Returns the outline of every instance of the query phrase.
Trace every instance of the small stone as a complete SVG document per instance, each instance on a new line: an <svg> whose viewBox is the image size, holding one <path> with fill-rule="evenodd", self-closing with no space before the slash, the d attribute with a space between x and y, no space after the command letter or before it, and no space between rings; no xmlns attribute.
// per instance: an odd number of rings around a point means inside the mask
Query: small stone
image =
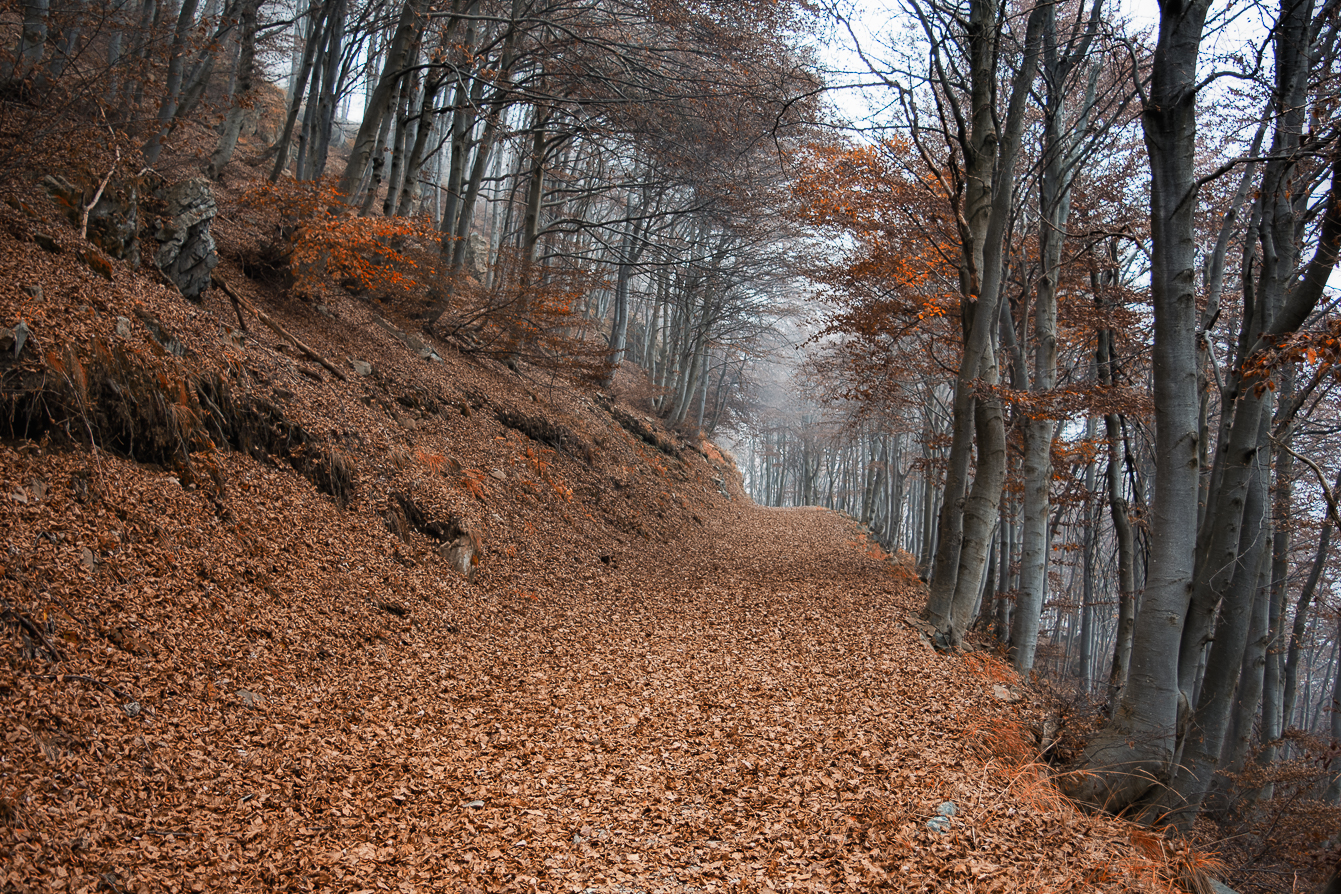
<svg viewBox="0 0 1341 894"><path fill-rule="evenodd" d="M466 803L464 807L468 809L479 809L484 807L484 802L480 800L475 800Z"/></svg>
<svg viewBox="0 0 1341 894"><path fill-rule="evenodd" d="M948 801L941 803L937 808L937 814L946 817L951 817L957 815L957 807L954 802Z"/></svg>
<svg viewBox="0 0 1341 894"><path fill-rule="evenodd" d="M117 316L115 326L115 332L118 337L125 338L129 338L132 332L131 325L131 321L126 316Z"/></svg>
<svg viewBox="0 0 1341 894"><path fill-rule="evenodd" d="M506 481L507 477L506 473L499 469L493 469L490 473L491 477L499 481Z"/></svg>
<svg viewBox="0 0 1341 894"><path fill-rule="evenodd" d="M927 821L926 826L933 831L943 834L950 828L950 818L943 816L936 816Z"/></svg>
<svg viewBox="0 0 1341 894"><path fill-rule="evenodd" d="M13 328L12 333L14 338L13 355L15 359L19 358L30 335L30 330L24 321L20 320L20 322Z"/></svg>
<svg viewBox="0 0 1341 894"><path fill-rule="evenodd" d="M237 697L241 700L244 705L249 708L256 708L264 703L264 698L246 689L238 689L236 692Z"/></svg>
<svg viewBox="0 0 1341 894"><path fill-rule="evenodd" d="M139 715L142 709L140 703L136 701L132 701L123 705L122 707L127 716L133 718Z"/></svg>
<svg viewBox="0 0 1341 894"><path fill-rule="evenodd" d="M371 375L373 371L373 367L371 363L361 360L350 360L351 367L357 376L364 377Z"/></svg>
<svg viewBox="0 0 1341 894"><path fill-rule="evenodd" d="M52 237L46 234L40 233L33 233L33 241L41 248L50 253L61 253L62 249L58 242Z"/></svg>
<svg viewBox="0 0 1341 894"><path fill-rule="evenodd" d="M97 564L96 556L88 547L81 547L81 561L87 570L91 572L96 570Z"/></svg>
<svg viewBox="0 0 1341 894"><path fill-rule="evenodd" d="M79 253L80 260L95 273L108 281L113 281L114 271L111 262L97 252L90 250L86 250Z"/></svg>
<svg viewBox="0 0 1341 894"><path fill-rule="evenodd" d="M44 296L43 290L39 285L31 284L24 287L25 293L31 298L35 300L42 300Z"/></svg>

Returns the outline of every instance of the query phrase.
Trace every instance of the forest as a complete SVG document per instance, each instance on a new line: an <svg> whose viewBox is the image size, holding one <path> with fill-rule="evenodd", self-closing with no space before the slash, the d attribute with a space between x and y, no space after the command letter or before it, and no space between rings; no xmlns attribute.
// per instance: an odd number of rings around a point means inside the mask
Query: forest
<svg viewBox="0 0 1341 894"><path fill-rule="evenodd" d="M822 506L848 513L927 584L922 618L941 652L995 649L1060 706L1066 734L1054 736L1058 786L1081 804L1184 833L1200 822L1270 843L1274 823L1306 827L1341 802L1341 558L1330 542L1341 519L1341 336L1336 269L1341 241L1341 0L1161 0L1157 10L1126 9L1115 0L900 0L882 13L834 0L9 0L0 5L0 178L16 214L49 192L104 255L138 267L149 215L166 246L164 208L170 185L194 177L231 200L256 236L235 249L242 271L318 308L331 286L395 309L462 353L610 388L623 370L640 370L639 398L667 429L702 433L735 451L749 496L765 507ZM1334 829L1310 844L1320 860L1341 845Z"/></svg>

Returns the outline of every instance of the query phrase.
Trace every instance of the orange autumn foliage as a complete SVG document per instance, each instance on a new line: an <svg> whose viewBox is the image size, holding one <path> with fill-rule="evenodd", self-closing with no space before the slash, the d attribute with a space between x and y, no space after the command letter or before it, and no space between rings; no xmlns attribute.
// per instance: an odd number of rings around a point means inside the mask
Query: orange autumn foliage
<svg viewBox="0 0 1341 894"><path fill-rule="evenodd" d="M249 207L278 213L294 287L302 295L327 280L337 280L346 286L381 295L403 294L418 284L413 275L420 270L420 264L402 250L408 239L434 240L437 233L425 218L357 216L347 208L340 193L327 181L284 181L255 188L244 200Z"/></svg>
<svg viewBox="0 0 1341 894"><path fill-rule="evenodd" d="M824 374L847 383L844 396L865 402L894 401L900 378L912 369L891 369L889 359L896 354L909 357L908 344L930 351L957 350L960 300L959 246L951 199L934 183L924 182L909 172L917 169L907 147L895 139L880 144L854 147L826 145L811 146L803 158L801 171L793 188L795 218L817 231L819 246L811 275L834 310L818 340L826 345L825 355L816 367Z"/></svg>

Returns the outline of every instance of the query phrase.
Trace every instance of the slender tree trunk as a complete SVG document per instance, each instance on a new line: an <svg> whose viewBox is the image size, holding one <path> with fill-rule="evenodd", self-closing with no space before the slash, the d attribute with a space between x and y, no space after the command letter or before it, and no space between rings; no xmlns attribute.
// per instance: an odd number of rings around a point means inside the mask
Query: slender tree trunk
<svg viewBox="0 0 1341 894"><path fill-rule="evenodd" d="M281 174L287 168L294 129L306 90L314 68L318 46L324 43L326 23L331 15L331 8L344 1L337 0L333 4L311 2L308 12L308 32L299 66L291 85L289 106L282 133L275 146L276 156L268 179L272 183L277 182Z"/></svg>
<svg viewBox="0 0 1341 894"><path fill-rule="evenodd" d="M258 12L261 0L243 0L239 12L241 28L239 54L234 88L233 101L225 120L219 141L208 165L207 176L217 179L221 176L223 169L231 159L239 137L244 117L251 104L253 84Z"/></svg>
<svg viewBox="0 0 1341 894"><path fill-rule="evenodd" d="M1098 512L1096 507L1097 465L1093 457L1086 466L1085 481L1086 492L1083 507L1084 517L1082 583L1080 677L1083 692L1087 695L1093 690L1094 604L1095 600L1096 552L1098 529ZM1096 433L1096 419L1092 416L1087 419L1086 441L1093 443Z"/></svg>
<svg viewBox="0 0 1341 894"><path fill-rule="evenodd" d="M1057 291L1071 202L1071 187L1078 169L1074 154L1079 143L1078 133L1085 131L1093 102L1095 79L1091 77L1074 127L1066 128L1067 96L1070 75L1088 51L1089 39L1097 25L1101 1L1095 5L1090 28L1065 47L1059 47L1055 9L1052 3L1042 4L1043 80L1047 87L1044 111L1043 164L1039 185L1039 261L1042 273L1036 286L1034 308L1034 375L1030 387L1034 395L1044 396L1057 386ZM1052 543L1046 521L1050 511L1051 449L1057 423L1047 415L1030 415L1024 430L1021 578L1013 621L1011 652L1015 671L1026 675L1033 667Z"/></svg>
<svg viewBox="0 0 1341 894"><path fill-rule="evenodd" d="M25 0L23 18L18 47L15 51L16 64L12 76L15 81L27 79L42 61L47 37L49 13L49 0Z"/></svg>
<svg viewBox="0 0 1341 894"><path fill-rule="evenodd" d="M1112 663L1108 683L1108 703L1115 706L1128 678L1136 614L1135 540L1129 515L1128 502L1124 496L1123 471L1124 454L1120 420L1116 413L1108 413L1104 418L1107 447L1106 480L1110 512L1117 549L1119 610ZM1113 387L1115 358L1111 329L1099 332L1099 375L1101 383L1107 387Z"/></svg>
<svg viewBox="0 0 1341 894"><path fill-rule="evenodd" d="M1284 672L1282 704L1282 722L1287 727L1291 724L1295 713L1298 684L1298 669L1311 612L1311 605L1327 560L1332 532L1332 522L1324 517L1315 554L1307 577L1296 602L1291 633L1288 644ZM1333 489L1341 489L1341 475L1339 473Z"/></svg>
<svg viewBox="0 0 1341 894"><path fill-rule="evenodd" d="M388 186L382 205L383 216L392 216L396 209L403 186L405 164L410 134L417 120L417 110L423 91L422 78L416 73L412 73L407 76L401 92L400 111L395 123L396 133L392 144L391 165L387 178Z"/></svg>
<svg viewBox="0 0 1341 894"><path fill-rule="evenodd" d="M169 63L166 76L165 95L159 111L156 132L145 145L143 151L146 164L153 165L158 158L171 125L177 114L187 54L187 38L194 21L199 0L183 0L177 19L173 40L169 50Z"/></svg>
<svg viewBox="0 0 1341 894"><path fill-rule="evenodd" d="M1330 719L1329 732L1334 741L1341 742L1341 660L1338 660L1330 698ZM1323 802L1334 804L1341 804L1341 755L1333 757L1331 764L1332 779L1322 797ZM1341 643L1341 617L1339 617L1337 628L1334 635L1334 642Z"/></svg>
<svg viewBox="0 0 1341 894"><path fill-rule="evenodd" d="M1276 761L1283 728L1283 628L1288 589L1292 526L1287 521L1293 511L1293 455L1286 449L1290 436L1285 434L1285 443L1276 447L1272 465L1276 479L1273 506L1274 533L1271 550L1270 592L1264 660L1260 739L1262 746L1255 762L1262 767L1268 767ZM1294 366L1290 365L1283 371L1280 393L1281 412L1273 423L1273 429L1283 423L1280 417L1293 396ZM1252 795L1255 801L1268 800L1274 793L1274 784L1268 783Z"/></svg>
<svg viewBox="0 0 1341 894"><path fill-rule="evenodd" d="M953 399L950 458L939 528L934 570L924 617L943 633L951 646L958 648L964 628L975 617L990 537L1005 478L1004 416L998 397L974 398L978 377L995 381L994 336L998 332L1004 258L1003 239L1014 200L1014 169L1023 127L1026 99L1036 73L1044 3L1035 6L1029 17L1025 53L1014 79L1004 128L998 133L993 97L996 86L998 51L996 41L1000 10L997 0L974 0L970 5L969 31L971 131L965 144L965 189L962 233L963 259L964 346ZM974 434L979 438L978 464L973 491L964 500Z"/></svg>
<svg viewBox="0 0 1341 894"><path fill-rule="evenodd" d="M337 187L338 191L352 201L356 189L363 179L379 141L384 118L390 113L397 88L404 76L414 47L425 25L424 13L428 5L428 0L405 0L394 36L387 52L384 65L376 86L368 101L348 162Z"/></svg>
<svg viewBox="0 0 1341 894"><path fill-rule="evenodd" d="M1085 747L1081 771L1063 783L1071 795L1083 801L1116 810L1129 806L1158 780L1167 777L1176 744L1179 703L1177 651L1194 571L1198 478L1198 420L1194 214L1196 207L1196 66L1209 0L1167 1L1162 6L1148 98L1142 117L1151 170L1152 265L1151 288L1154 317L1155 499L1151 508L1149 578L1134 635L1128 682L1110 720Z"/></svg>
<svg viewBox="0 0 1341 894"><path fill-rule="evenodd" d="M1230 725L1223 742L1219 764L1228 774L1238 774L1244 769L1253 738L1254 722L1262 699L1267 652L1270 641L1269 603L1271 599L1269 580L1264 572L1262 586L1258 587L1253 602L1248 637L1232 706ZM1216 800L1215 809L1223 810L1227 803L1228 792L1232 786L1229 777L1217 777L1214 787L1221 795ZM1264 562L1261 569L1266 573L1270 563Z"/></svg>

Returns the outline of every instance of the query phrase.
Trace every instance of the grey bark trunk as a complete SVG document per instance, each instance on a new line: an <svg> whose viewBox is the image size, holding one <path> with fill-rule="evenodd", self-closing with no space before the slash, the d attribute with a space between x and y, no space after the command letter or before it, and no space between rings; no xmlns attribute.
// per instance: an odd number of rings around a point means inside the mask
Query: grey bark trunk
<svg viewBox="0 0 1341 894"><path fill-rule="evenodd" d="M1072 128L1065 125L1070 74L1084 59L1098 19L1101 1L1095 5L1090 27L1059 48L1054 4L1044 4L1041 25L1043 48L1043 80L1046 85L1043 134L1043 165L1039 185L1040 218L1038 232L1040 276L1034 293L1034 374L1029 390L1043 396L1057 387L1057 294L1073 184L1078 169L1075 154L1088 123L1095 90L1095 76L1091 76ZM1033 669L1052 541L1046 522L1051 509L1050 490L1052 477L1051 450L1057 422L1045 415L1026 422L1023 462L1023 522L1020 581L1011 637L1011 655L1016 672L1026 675Z"/></svg>
<svg viewBox="0 0 1341 894"><path fill-rule="evenodd" d="M275 183L288 166L290 148L302 101L314 68L318 47L324 42L326 22L331 13L331 9L344 0L336 0L336 3L327 4L313 2L309 7L308 14L310 18L302 55L291 87L289 105L283 130L275 147L275 160L268 178L271 183Z"/></svg>
<svg viewBox="0 0 1341 894"><path fill-rule="evenodd" d="M24 10L19 42L15 52L16 62L12 77L16 81L28 78L41 62L47 38L49 10L49 0L28 0L24 4Z"/></svg>
<svg viewBox="0 0 1341 894"><path fill-rule="evenodd" d="M186 62L186 41L193 23L199 0L183 0L177 19L172 43L169 50L169 63L166 76L165 95L158 114L157 130L145 145L143 151L146 164L153 165L159 158L168 132L177 113Z"/></svg>
<svg viewBox="0 0 1341 894"><path fill-rule="evenodd" d="M239 11L240 23L240 45L232 104L224 122L219 141L207 167L207 177L218 179L231 158L237 144L245 114L250 106L254 73L258 10L261 0L243 0Z"/></svg>
<svg viewBox="0 0 1341 894"><path fill-rule="evenodd" d="M1025 51L1013 83L1004 127L998 132L992 98L995 92L999 6L996 0L974 0L970 7L968 46L971 73L970 102L971 131L962 146L965 155L964 222L961 226L965 336L963 355L954 387L950 458L940 522L934 571L924 617L946 635L951 646L958 648L965 626L974 619L981 590L988 542L999 506L1006 468L1004 417L999 399L992 397L974 398L978 377L997 379L993 345L998 330L1004 257L1003 239L1014 201L1014 168L1023 128L1026 100L1037 69L1044 4L1036 4L1028 19ZM973 491L964 499L974 434L980 439Z"/></svg>
<svg viewBox="0 0 1341 894"><path fill-rule="evenodd" d="M1198 483L1198 420L1194 214L1196 206L1196 66L1209 0L1162 4L1158 41L1152 63L1150 89L1142 117L1151 170L1152 271L1151 288L1154 318L1155 496L1150 515L1149 580L1134 634L1128 683L1109 721L1086 746L1080 771L1064 785L1079 800L1111 809L1125 809L1168 773L1176 742L1178 711L1177 650L1193 577Z"/></svg>
<svg viewBox="0 0 1341 894"><path fill-rule="evenodd" d="M429 0L406 0L404 5L376 87L369 99L350 157L336 189L351 202L356 189L363 180L382 131L383 120L390 112L397 88L403 78L413 47L424 27L425 20L423 15Z"/></svg>

